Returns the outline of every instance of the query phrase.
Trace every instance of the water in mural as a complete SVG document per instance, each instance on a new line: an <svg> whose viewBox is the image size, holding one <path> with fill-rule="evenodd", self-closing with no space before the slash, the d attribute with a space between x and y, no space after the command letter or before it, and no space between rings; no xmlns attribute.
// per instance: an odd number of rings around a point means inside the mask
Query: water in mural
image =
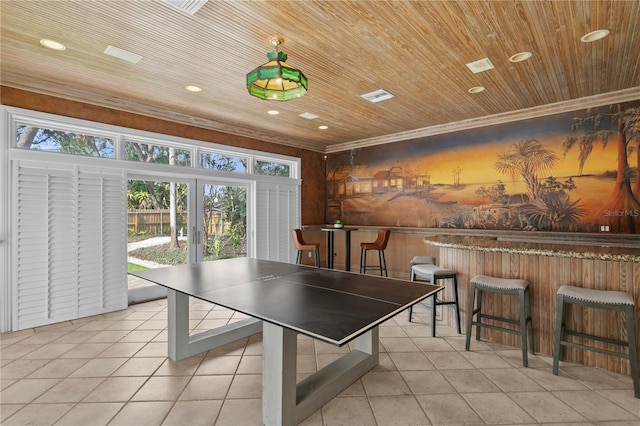
<svg viewBox="0 0 640 426"><path fill-rule="evenodd" d="M572 232L640 233L640 102L614 105L406 141L336 153L327 158L328 219L341 219L345 224L422 227Z"/></svg>

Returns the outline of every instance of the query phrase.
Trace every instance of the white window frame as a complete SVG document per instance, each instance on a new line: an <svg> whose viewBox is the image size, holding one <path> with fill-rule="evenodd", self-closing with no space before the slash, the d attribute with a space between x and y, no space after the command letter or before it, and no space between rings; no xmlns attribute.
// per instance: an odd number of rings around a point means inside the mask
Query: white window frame
<svg viewBox="0 0 640 426"><path fill-rule="evenodd" d="M298 186L298 203L300 203L301 167L300 158L242 148L138 130L11 107L1 106L0 111L3 132L0 137L0 205L2 205L0 221L0 333L12 329L12 263L10 242L12 238L11 226L12 216L10 203L12 179L11 175L12 161L21 160L52 162L64 164L77 164L87 167L122 169L128 175L145 175L160 178L179 177L183 179L199 178L247 185L249 189L247 227L248 249L247 256L256 257L256 189L259 183L273 185ZM16 148L15 134L18 124L36 126L109 138L114 141L115 158L104 158ZM124 159L125 140L191 150L192 162L190 167L128 161ZM199 168L200 152L246 157L248 161L246 173L219 171ZM291 177L278 177L253 174L253 164L256 158L290 165ZM300 227L300 204L291 220L291 227ZM288 258L279 260L292 262L294 254L291 248ZM290 239L287 231L286 238Z"/></svg>

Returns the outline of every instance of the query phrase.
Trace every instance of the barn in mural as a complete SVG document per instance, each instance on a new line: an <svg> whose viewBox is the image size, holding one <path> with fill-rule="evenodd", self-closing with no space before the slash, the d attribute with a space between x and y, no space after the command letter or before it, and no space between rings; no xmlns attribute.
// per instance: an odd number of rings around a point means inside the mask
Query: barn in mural
<svg viewBox="0 0 640 426"><path fill-rule="evenodd" d="M640 102L636 101L475 129L341 152L328 156L326 165L328 216L330 220L341 219L345 224L440 228L573 232L640 233Z"/></svg>

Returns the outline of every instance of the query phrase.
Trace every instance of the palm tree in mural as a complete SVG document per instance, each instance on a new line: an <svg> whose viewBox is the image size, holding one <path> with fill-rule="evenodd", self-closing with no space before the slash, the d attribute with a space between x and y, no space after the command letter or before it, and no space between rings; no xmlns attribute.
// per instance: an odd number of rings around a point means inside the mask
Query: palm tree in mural
<svg viewBox="0 0 640 426"><path fill-rule="evenodd" d="M640 106L626 110L618 103L616 113L598 113L585 118L575 118L570 131L575 132L587 124L591 126L590 130L578 136L572 135L563 142L563 151L565 155L577 144L579 148L579 171L581 175L584 166L596 143L601 143L606 146L610 138L617 137L617 159L616 180L613 192L597 214L595 221L596 225L609 225L612 232L627 233L635 233L640 231L640 204L639 200L640 196L640 162L635 169L636 181L633 189L631 185L631 179L634 171L629 165L628 156L634 150L640 161ZM635 140L635 146L631 145ZM611 120L609 124L607 117Z"/></svg>
<svg viewBox="0 0 640 426"><path fill-rule="evenodd" d="M534 200L521 208L522 213L526 215L530 225L539 230L558 231L577 231L580 224L580 218L585 215L586 209L579 205L580 200L572 201L564 189L557 190L547 186L542 197Z"/></svg>
<svg viewBox="0 0 640 426"><path fill-rule="evenodd" d="M520 213L525 216L529 227L539 230L562 231L578 228L580 218L586 211L578 204L580 200L572 201L568 193L576 188L572 179L561 182L550 175L544 181L539 177L551 172L559 160L556 154L551 150L545 147L538 141L534 139L528 139L512 145L505 153L499 155L495 165L496 170L504 174L508 174L514 182L519 174L527 185L530 198L529 203L519 208Z"/></svg>
<svg viewBox="0 0 640 426"><path fill-rule="evenodd" d="M518 175L522 177L528 189L531 199L534 200L541 197L543 189L543 185L540 180L539 175L551 172L558 161L558 157L550 150L546 148L538 141L534 139L529 139L511 145L507 151L499 155L494 167L498 172L509 175L514 183Z"/></svg>
<svg viewBox="0 0 640 426"><path fill-rule="evenodd" d="M636 158L636 174L635 181L632 186L633 193L635 196L636 200L640 201L640 107L638 107L629 109L625 122L625 131L626 133L630 144L635 139L635 147L630 146L629 151L631 152L635 150Z"/></svg>

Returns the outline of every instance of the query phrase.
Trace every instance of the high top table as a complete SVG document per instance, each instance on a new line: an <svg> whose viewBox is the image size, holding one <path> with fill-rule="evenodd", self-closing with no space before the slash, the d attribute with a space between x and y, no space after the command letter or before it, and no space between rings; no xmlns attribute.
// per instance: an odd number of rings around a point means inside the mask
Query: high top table
<svg viewBox="0 0 640 426"><path fill-rule="evenodd" d="M351 260L351 231L357 231L357 228L347 228L343 227L339 228L331 227L324 227L320 230L327 233L327 247L328 251L327 258L327 266L330 270L334 268L334 237L336 233L340 232L344 233L345 239L345 270L350 272Z"/></svg>
<svg viewBox="0 0 640 426"><path fill-rule="evenodd" d="M168 349L170 359L177 361L263 331L263 424L268 425L293 425L302 421L329 401L378 364L378 325L443 288L439 286L413 283L406 281L250 258L238 258L132 272L131 274L168 288ZM297 333L338 346L351 342L352 351L296 384ZM189 295L249 315L248 319L189 336Z"/></svg>

